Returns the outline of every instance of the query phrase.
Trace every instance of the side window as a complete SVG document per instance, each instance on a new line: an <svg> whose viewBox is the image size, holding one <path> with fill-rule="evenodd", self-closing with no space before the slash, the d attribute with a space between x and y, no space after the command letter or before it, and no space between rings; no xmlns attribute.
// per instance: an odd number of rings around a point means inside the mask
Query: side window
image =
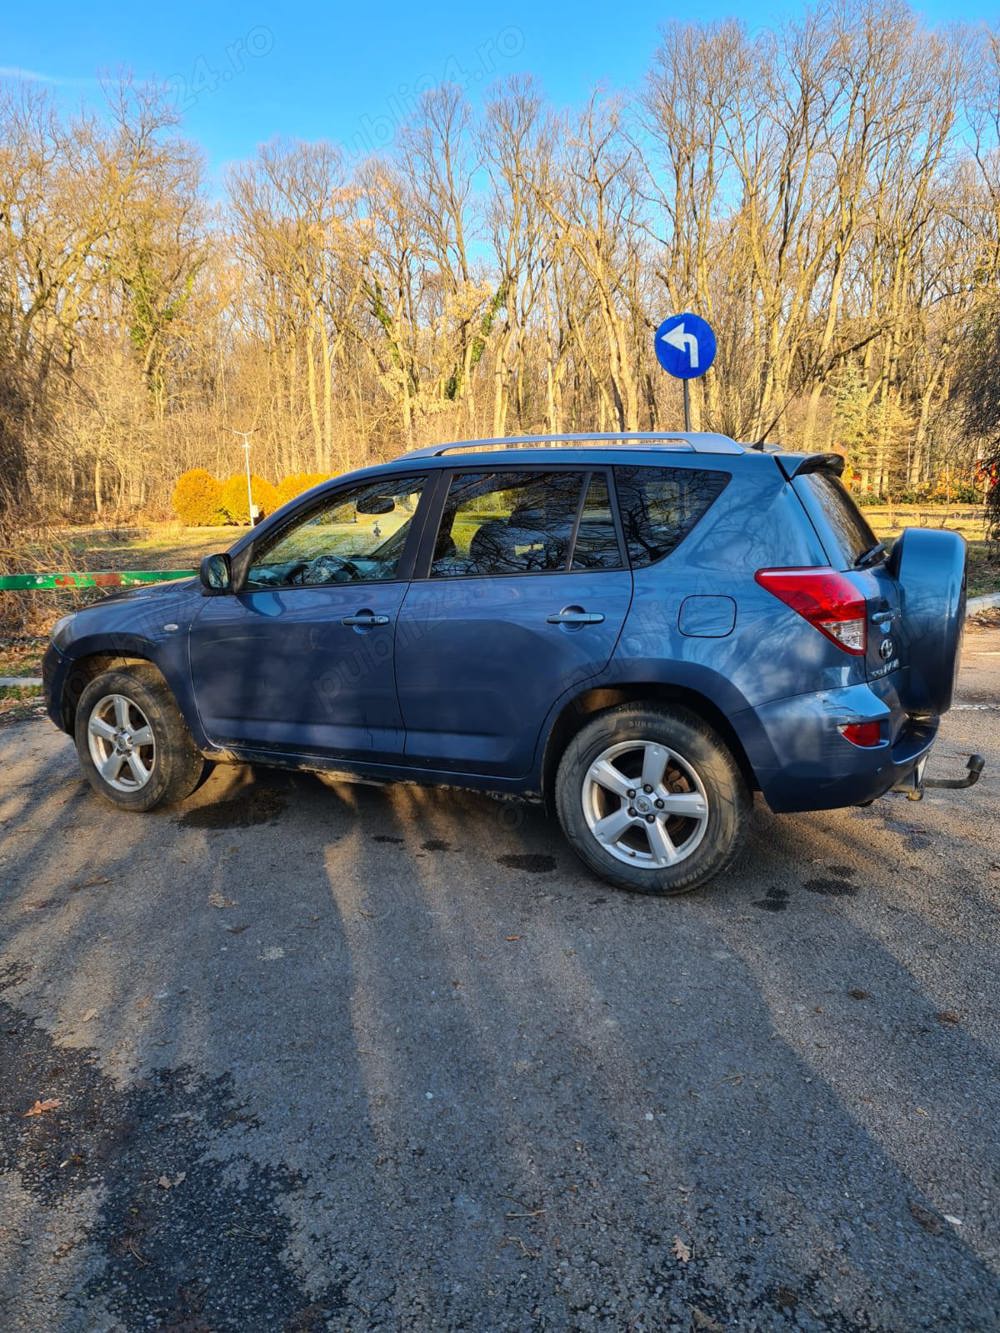
<svg viewBox="0 0 1000 1333"><path fill-rule="evenodd" d="M313 586L391 579L396 576L425 478L409 476L367 481L339 494L284 530L253 556L246 587Z"/></svg>
<svg viewBox="0 0 1000 1333"><path fill-rule="evenodd" d="M679 468L634 467L615 469L615 482L628 554L633 568L650 565L672 552L693 529L728 483L730 474L714 471Z"/></svg>
<svg viewBox="0 0 1000 1333"><path fill-rule="evenodd" d="M606 478L600 474L594 474L588 487L573 552L572 570L611 569L621 568L623 564L617 532L612 514Z"/></svg>
<svg viewBox="0 0 1000 1333"><path fill-rule="evenodd" d="M584 474L580 472L507 471L479 472L456 474L451 481L430 571L433 578L475 575L493 575L559 571L567 568L572 537L580 502Z"/></svg>

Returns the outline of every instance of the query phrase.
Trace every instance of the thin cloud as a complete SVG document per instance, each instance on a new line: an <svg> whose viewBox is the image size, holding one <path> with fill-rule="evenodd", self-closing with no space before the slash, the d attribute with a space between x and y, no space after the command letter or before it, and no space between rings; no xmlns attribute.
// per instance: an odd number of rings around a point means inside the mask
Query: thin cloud
<svg viewBox="0 0 1000 1333"><path fill-rule="evenodd" d="M54 86L90 87L98 84L98 79L67 76L57 76L16 66L0 66L0 78L14 79L24 81L41 83Z"/></svg>

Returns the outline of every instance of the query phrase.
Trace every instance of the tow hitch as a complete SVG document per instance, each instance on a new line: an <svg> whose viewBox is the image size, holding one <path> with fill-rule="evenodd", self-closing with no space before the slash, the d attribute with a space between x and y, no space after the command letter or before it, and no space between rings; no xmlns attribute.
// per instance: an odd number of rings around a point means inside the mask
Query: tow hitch
<svg viewBox="0 0 1000 1333"><path fill-rule="evenodd" d="M952 779L940 778L924 779L923 774L926 763L926 758L919 763L910 775L892 789L906 795L909 800L917 801L922 799L925 788L962 789L975 785L981 776L986 762L981 754L971 754L966 763L967 772L965 777Z"/></svg>

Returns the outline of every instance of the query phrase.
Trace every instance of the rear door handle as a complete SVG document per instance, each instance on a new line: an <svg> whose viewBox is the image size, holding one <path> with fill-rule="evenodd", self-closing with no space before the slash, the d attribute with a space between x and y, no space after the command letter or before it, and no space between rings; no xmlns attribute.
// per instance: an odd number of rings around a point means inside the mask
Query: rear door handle
<svg viewBox="0 0 1000 1333"><path fill-rule="evenodd" d="M388 625L391 617L374 614L368 611L364 611L342 619L341 624L345 626L369 628Z"/></svg>
<svg viewBox="0 0 1000 1333"><path fill-rule="evenodd" d="M590 613L577 606L567 606L562 611L547 616L547 623L552 624L577 625L578 626L603 623L606 617L600 613Z"/></svg>

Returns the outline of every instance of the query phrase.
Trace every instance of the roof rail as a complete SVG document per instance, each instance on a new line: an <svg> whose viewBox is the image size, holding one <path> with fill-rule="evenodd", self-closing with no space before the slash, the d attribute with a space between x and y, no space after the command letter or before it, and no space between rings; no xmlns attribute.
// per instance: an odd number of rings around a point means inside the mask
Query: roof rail
<svg viewBox="0 0 1000 1333"><path fill-rule="evenodd" d="M746 452L746 447L722 434L704 432L664 432L650 433L607 432L603 433L555 434L548 433L521 437L503 437L436 445L417 449L404 454L405 458L439 457L455 451L474 450L562 447L571 447L577 445L614 445L627 448L637 446L674 450L679 449L702 454L741 454Z"/></svg>

